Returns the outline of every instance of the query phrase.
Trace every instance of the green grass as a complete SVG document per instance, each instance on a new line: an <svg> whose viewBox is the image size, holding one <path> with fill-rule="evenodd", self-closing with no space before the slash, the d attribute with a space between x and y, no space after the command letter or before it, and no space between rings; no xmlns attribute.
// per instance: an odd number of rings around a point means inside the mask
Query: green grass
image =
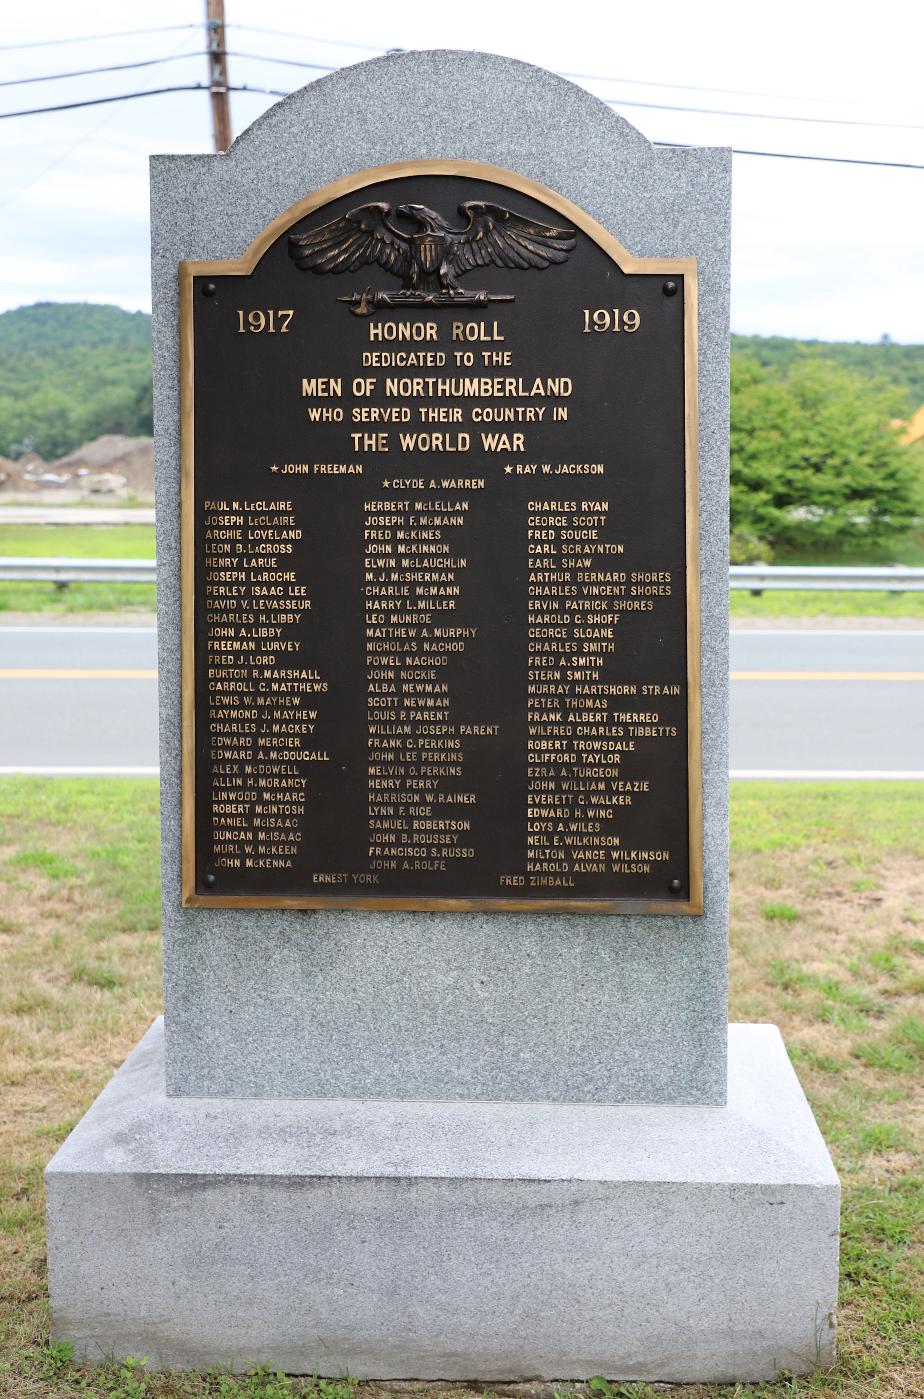
<svg viewBox="0 0 924 1399"><path fill-rule="evenodd" d="M155 555L154 526L138 524L106 525L56 525L0 524L0 556L29 557L52 557L154 559Z"/></svg>
<svg viewBox="0 0 924 1399"><path fill-rule="evenodd" d="M96 987L102 990L110 990L123 985L123 980L111 966L107 965L92 964L79 957L70 971L72 980Z"/></svg>
<svg viewBox="0 0 924 1399"><path fill-rule="evenodd" d="M834 854L844 856L850 866L859 867L850 872L848 882L852 883L872 852L877 854L891 847L905 847L924 857L924 825L920 785L915 783L863 782L799 783L739 782L732 785L733 838L737 852L751 854L804 850L811 846L825 847L825 859Z"/></svg>
<svg viewBox="0 0 924 1399"><path fill-rule="evenodd" d="M32 869L39 870L51 879L65 879L75 877L79 872L73 862L63 857L57 852L41 849L25 849L11 857L8 863L9 869Z"/></svg>
<svg viewBox="0 0 924 1399"><path fill-rule="evenodd" d="M924 1021L914 1016L909 1016L899 1021L895 1028L895 1038L907 1047L911 1052L920 1057L924 1057Z"/></svg>
<svg viewBox="0 0 924 1399"><path fill-rule="evenodd" d="M891 1122L884 1123L874 1123L859 1134L858 1143L861 1148L880 1154L887 1152L905 1149L911 1144L907 1134L902 1128Z"/></svg>
<svg viewBox="0 0 924 1399"><path fill-rule="evenodd" d="M861 876L851 882L851 889L857 892L868 892L877 889L879 886L876 880L869 876Z"/></svg>
<svg viewBox="0 0 924 1399"><path fill-rule="evenodd" d="M120 927L135 931L160 925L160 880L157 823L159 785L156 780L62 779L40 781L27 777L0 778L0 848L18 847L0 863L0 875L32 869L51 881L68 880L93 890L100 903L100 926L104 927L114 905ZM51 849L33 846L27 834L31 829L36 835L51 832L64 841L64 848ZM91 916L90 928L98 926Z"/></svg>
<svg viewBox="0 0 924 1399"><path fill-rule="evenodd" d="M761 911L764 918L770 921L787 922L795 922L800 916L798 910L791 904L775 902L768 902L763 905Z"/></svg>
<svg viewBox="0 0 924 1399"><path fill-rule="evenodd" d="M915 1399L924 1393L924 913L920 897L920 861L924 845L924 794L911 784L736 784L732 791L731 1018L777 1022L838 1168L844 1189L839 1361L832 1371L763 1384L672 1386L676 1399ZM66 1343L48 1344L42 1168L160 1008L157 784L144 781L1 778L0 783L0 1303L0 1399L355 1399L386 1399L384 1387L352 1381L295 1380L267 1369L244 1375L148 1375L140 1359L89 1371L74 1366ZM591 1399L655 1399L653 1386L599 1382L580 1391ZM459 1386L451 1399L482 1399L483 1386ZM422 1399L448 1398L445 1385L421 1386ZM798 909L798 919L765 916L767 907Z"/></svg>
<svg viewBox="0 0 924 1399"><path fill-rule="evenodd" d="M47 526L23 524L0 524L0 556L153 559L155 555L154 528L147 525L88 526L84 525ZM153 611L157 604L154 583L78 583L62 588L51 582L0 582L0 612L54 612L63 614L133 610Z"/></svg>
<svg viewBox="0 0 924 1399"><path fill-rule="evenodd" d="M213 1372L208 1375L177 1377L175 1385L165 1389L162 1380L153 1379L156 1389L149 1387L152 1381L147 1373L145 1358L126 1357L121 1363L105 1366L96 1373L95 1382L89 1389L80 1388L79 1394L106 1396L110 1399L143 1399L153 1393L186 1396L190 1399L270 1399L353 1399L358 1386L353 1380L292 1379L280 1371L261 1365L241 1377ZM71 1347L66 1343L52 1343L45 1349L40 1370L41 1375L46 1381L67 1383L71 1370ZM51 1390L55 1394L69 1391Z"/></svg>
<svg viewBox="0 0 924 1399"><path fill-rule="evenodd" d="M51 613L62 616L101 613L150 614L156 610L156 589L154 583L75 583L59 589L54 583L0 582L0 613L32 614L37 613Z"/></svg>
<svg viewBox="0 0 924 1399"><path fill-rule="evenodd" d="M770 590L756 596L747 591L736 589L730 592L730 608L732 619L748 617L758 618L885 617L924 619L924 591L899 593L850 591L798 591Z"/></svg>
<svg viewBox="0 0 924 1399"><path fill-rule="evenodd" d="M817 992L827 1001L850 1008L853 1013L860 1016L876 1013L880 1008L865 987L846 984L830 975L805 971L794 963L771 958L767 968L774 982L787 992L806 990ZM825 1006L818 1006L819 1015L824 1011ZM833 1017L829 1017L833 1023L840 1023Z"/></svg>
<svg viewBox="0 0 924 1399"><path fill-rule="evenodd" d="M903 1046L892 1043L868 1040L857 1044L852 1051L855 1057L871 1068L884 1070L890 1073L910 1073L915 1071L917 1067L915 1056L907 1051Z"/></svg>
<svg viewBox="0 0 924 1399"><path fill-rule="evenodd" d="M907 969L904 961L892 952L878 949L870 953L869 960L872 966L892 977L897 977L903 975Z"/></svg>

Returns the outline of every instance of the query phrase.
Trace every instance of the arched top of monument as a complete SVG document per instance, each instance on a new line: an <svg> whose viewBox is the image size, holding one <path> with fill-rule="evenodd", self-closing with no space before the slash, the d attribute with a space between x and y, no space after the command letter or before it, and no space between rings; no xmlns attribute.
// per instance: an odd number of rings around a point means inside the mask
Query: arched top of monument
<svg viewBox="0 0 924 1399"><path fill-rule="evenodd" d="M341 69L294 92L263 113L223 155L161 155L152 157L152 204L155 232L155 261L164 258L163 273L178 260L240 257L274 219L312 194L358 172L428 160L469 162L515 173L556 193L591 216L635 257L707 257L721 245L726 256L730 153L719 149L653 146L638 130L593 94L556 74L512 58L464 50L432 50L390 54ZM710 211L725 210L719 223Z"/></svg>
<svg viewBox="0 0 924 1399"><path fill-rule="evenodd" d="M614 141L642 159L655 151L642 133L595 95L558 74L514 58L471 50L421 50L391 53L339 69L291 93L261 115L240 134L227 153L233 157L240 151L252 158L256 147L292 141L295 131L305 135L309 149L316 149L312 133L301 128L302 119L323 123L327 139L335 144L340 131L347 149L352 147L351 133L377 136L392 154L375 163L387 163L426 155L485 161L485 143L502 144L507 151L518 142L526 152L544 146L551 152L578 144L584 161L590 153L585 144L596 128L610 150ZM439 148L426 149L435 139Z"/></svg>

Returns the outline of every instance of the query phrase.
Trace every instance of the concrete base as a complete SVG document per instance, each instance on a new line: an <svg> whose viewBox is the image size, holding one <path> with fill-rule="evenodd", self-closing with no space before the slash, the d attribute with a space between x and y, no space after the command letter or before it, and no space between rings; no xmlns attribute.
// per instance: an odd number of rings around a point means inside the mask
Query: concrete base
<svg viewBox="0 0 924 1399"><path fill-rule="evenodd" d="M270 1363L290 1372L380 1378L516 1380L606 1377L674 1381L757 1380L784 1370L803 1372L833 1359L837 1275L839 1186L832 1164L774 1026L731 1026L727 1108L408 1101L191 1099L164 1096L163 1026L158 1021L47 1167L50 1284L54 1337L72 1341L81 1361L145 1354L154 1368L192 1369Z"/></svg>

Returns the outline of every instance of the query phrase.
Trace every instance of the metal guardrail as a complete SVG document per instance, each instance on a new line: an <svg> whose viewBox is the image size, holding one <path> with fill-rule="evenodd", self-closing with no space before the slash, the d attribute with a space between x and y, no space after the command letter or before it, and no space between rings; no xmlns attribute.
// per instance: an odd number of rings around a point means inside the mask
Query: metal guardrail
<svg viewBox="0 0 924 1399"><path fill-rule="evenodd" d="M745 589L756 593L773 590L878 591L900 592L924 590L924 567L912 567L903 565L839 567L835 566L731 565L730 570L730 589Z"/></svg>
<svg viewBox="0 0 924 1399"><path fill-rule="evenodd" d="M89 559L58 557L37 558L0 556L0 581L50 581L62 587L75 582L117 582L124 583L141 582L152 583L156 581L156 561L125 559Z"/></svg>
<svg viewBox="0 0 924 1399"><path fill-rule="evenodd" d="M924 568L899 565L881 567L843 567L772 565L731 565L730 570L730 588L758 593L771 590L882 591L897 592L924 591ZM157 563L153 560L107 559L83 559L59 557L33 558L0 556L0 581L51 581L62 587L74 582L155 582Z"/></svg>

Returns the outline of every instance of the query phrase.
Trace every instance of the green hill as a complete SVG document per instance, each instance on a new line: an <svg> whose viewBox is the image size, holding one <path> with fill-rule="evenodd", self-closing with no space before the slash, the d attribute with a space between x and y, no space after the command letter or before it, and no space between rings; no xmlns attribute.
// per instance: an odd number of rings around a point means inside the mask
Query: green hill
<svg viewBox="0 0 924 1399"><path fill-rule="evenodd" d="M904 392L908 415L924 403L924 345L897 344L886 340L874 343L856 342L830 342L771 337L731 335L732 351L736 354L746 354L755 359L766 369L776 374L783 374L798 357L811 357L829 360L866 377L885 381Z"/></svg>
<svg viewBox="0 0 924 1399"><path fill-rule="evenodd" d="M152 430L151 359L151 317L143 312L131 313L117 307L80 303L41 303L0 314L0 454L16 458L31 450L50 461L102 434L148 435Z"/></svg>

